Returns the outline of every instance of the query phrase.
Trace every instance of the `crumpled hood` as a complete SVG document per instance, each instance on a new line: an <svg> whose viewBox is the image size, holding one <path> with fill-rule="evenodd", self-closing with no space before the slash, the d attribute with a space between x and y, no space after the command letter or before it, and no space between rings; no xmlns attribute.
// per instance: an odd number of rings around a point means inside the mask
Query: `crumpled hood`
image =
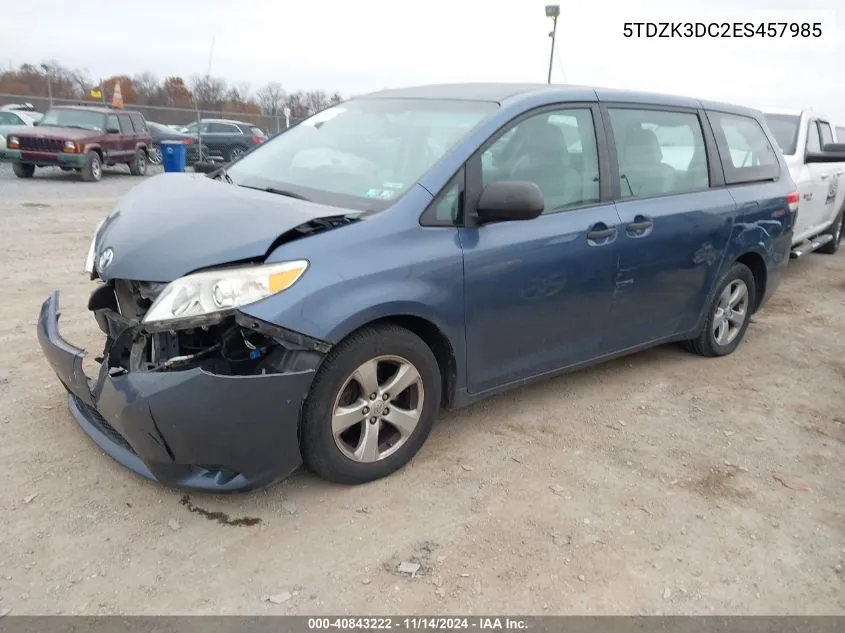
<svg viewBox="0 0 845 633"><path fill-rule="evenodd" d="M163 174L151 178L133 189L120 200L99 231L96 242L94 262L101 279L126 279L154 282L168 282L200 269L242 260L263 258L274 241L282 234L315 218L343 215L343 210L229 184L203 176L183 174ZM111 262L101 271L99 265L102 253L112 248Z"/></svg>

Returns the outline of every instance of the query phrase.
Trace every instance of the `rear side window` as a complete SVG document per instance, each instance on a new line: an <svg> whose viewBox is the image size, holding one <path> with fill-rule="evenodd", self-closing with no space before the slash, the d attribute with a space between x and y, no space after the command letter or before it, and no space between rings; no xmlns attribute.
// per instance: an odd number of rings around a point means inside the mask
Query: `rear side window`
<svg viewBox="0 0 845 633"><path fill-rule="evenodd" d="M836 138L838 143L845 143L845 127L837 127L835 128L836 132Z"/></svg>
<svg viewBox="0 0 845 633"><path fill-rule="evenodd" d="M129 115L122 114L118 116L120 123L121 134L130 134L134 133L134 131Z"/></svg>
<svg viewBox="0 0 845 633"><path fill-rule="evenodd" d="M817 121L814 120L809 122L808 127L806 146L805 151L809 153L812 152L820 152L821 150L820 130Z"/></svg>
<svg viewBox="0 0 845 633"><path fill-rule="evenodd" d="M233 134L240 134L240 129L233 125L229 124L213 122L209 124L209 128L208 133Z"/></svg>
<svg viewBox="0 0 845 633"><path fill-rule="evenodd" d="M819 129L821 134L821 138L822 150L824 146L830 144L834 142L831 128L829 123L821 121L819 121Z"/></svg>
<svg viewBox="0 0 845 633"><path fill-rule="evenodd" d="M709 111L708 116L711 121L725 175L726 184L736 184L777 179L780 174L780 165L776 152L759 122L754 117Z"/></svg>
<svg viewBox="0 0 845 633"><path fill-rule="evenodd" d="M134 113L130 115L133 125L135 131L139 133L144 133L148 131L144 118L140 114Z"/></svg>
<svg viewBox="0 0 845 633"><path fill-rule="evenodd" d="M608 108L615 142L620 175L620 190L622 198L637 198L699 191L709 188L709 176L706 150L701 124L697 114L690 112L679 112L622 108Z"/></svg>

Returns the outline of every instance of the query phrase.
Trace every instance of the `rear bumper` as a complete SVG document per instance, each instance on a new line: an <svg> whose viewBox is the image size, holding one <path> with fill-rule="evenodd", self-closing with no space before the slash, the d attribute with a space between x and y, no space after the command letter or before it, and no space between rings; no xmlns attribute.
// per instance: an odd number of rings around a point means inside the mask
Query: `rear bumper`
<svg viewBox="0 0 845 633"><path fill-rule="evenodd" d="M20 150L13 150L4 148L0 150L0 161L7 162L17 162L26 164L43 165L50 165L74 167L82 167L86 157L82 154L76 154L57 152L44 152Z"/></svg>
<svg viewBox="0 0 845 633"><path fill-rule="evenodd" d="M81 363L85 351L66 342L58 332L58 292L54 292L42 305L37 326L38 340L46 358L69 393L69 408L76 422L97 445L118 462L143 477L179 488L212 492L246 491L268 485L292 473L301 465L298 436L300 410L313 378L314 370L291 373L244 376L214 375L197 368L180 371L108 373L105 361L97 379L86 377Z"/></svg>

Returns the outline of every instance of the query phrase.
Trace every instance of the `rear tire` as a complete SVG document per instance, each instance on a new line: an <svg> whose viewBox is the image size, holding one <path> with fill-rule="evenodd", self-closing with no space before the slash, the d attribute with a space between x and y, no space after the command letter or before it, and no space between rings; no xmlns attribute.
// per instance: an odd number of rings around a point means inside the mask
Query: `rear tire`
<svg viewBox="0 0 845 633"><path fill-rule="evenodd" d="M34 174L35 169L35 165L29 164L20 163L16 162L17 163L13 163L13 173L19 178L32 178Z"/></svg>
<svg viewBox="0 0 845 633"><path fill-rule="evenodd" d="M245 147L237 145L227 148L225 157L226 161L230 163L236 160L247 151Z"/></svg>
<svg viewBox="0 0 845 633"><path fill-rule="evenodd" d="M86 154L85 163L81 169L81 173L83 180L91 182L96 182L100 180L102 176L102 162L98 153L94 151L91 151Z"/></svg>
<svg viewBox="0 0 845 633"><path fill-rule="evenodd" d="M301 449L306 465L327 480L344 484L359 484L385 477L406 465L422 447L430 432L439 411L441 399L441 378L437 360L428 345L412 332L393 324L365 328L353 334L332 349L318 370L304 406L301 433Z"/></svg>
<svg viewBox="0 0 845 633"><path fill-rule="evenodd" d="M691 352L707 357L725 356L733 352L742 341L749 324L753 308L756 304L756 287L754 277L750 269L743 264L736 262L724 275L717 286L716 292L707 312L707 317L700 333L696 338L684 342L684 346Z"/></svg>
<svg viewBox="0 0 845 633"><path fill-rule="evenodd" d="M839 249L842 239L843 227L843 223L845 223L845 213L840 212L829 229L824 233L832 235L834 239L818 249L818 252L824 254L835 254Z"/></svg>
<svg viewBox="0 0 845 633"><path fill-rule="evenodd" d="M146 151L142 149L137 149L133 161L129 163L130 174L134 176L142 176L146 175L147 169L147 156Z"/></svg>

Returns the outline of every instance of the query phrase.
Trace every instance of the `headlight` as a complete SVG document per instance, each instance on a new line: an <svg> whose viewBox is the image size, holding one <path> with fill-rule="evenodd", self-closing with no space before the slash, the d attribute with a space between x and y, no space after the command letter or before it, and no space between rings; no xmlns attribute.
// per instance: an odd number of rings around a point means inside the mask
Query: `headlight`
<svg viewBox="0 0 845 633"><path fill-rule="evenodd" d="M75 153L79 150L75 141L65 140L63 146L64 152L69 153Z"/></svg>
<svg viewBox="0 0 845 633"><path fill-rule="evenodd" d="M7 148L12 149L18 149L20 144L19 137L15 136L9 136L7 139Z"/></svg>
<svg viewBox="0 0 845 633"><path fill-rule="evenodd" d="M103 219L98 225L94 232L85 261L84 270L85 273L92 275L94 271L95 247L96 239L99 232L105 221Z"/></svg>
<svg viewBox="0 0 845 633"><path fill-rule="evenodd" d="M145 315L143 322L157 329L166 329L178 321L198 319L204 323L218 321L238 308L255 302L290 288L308 268L308 261L302 260L274 264L226 268L187 275L168 284Z"/></svg>

